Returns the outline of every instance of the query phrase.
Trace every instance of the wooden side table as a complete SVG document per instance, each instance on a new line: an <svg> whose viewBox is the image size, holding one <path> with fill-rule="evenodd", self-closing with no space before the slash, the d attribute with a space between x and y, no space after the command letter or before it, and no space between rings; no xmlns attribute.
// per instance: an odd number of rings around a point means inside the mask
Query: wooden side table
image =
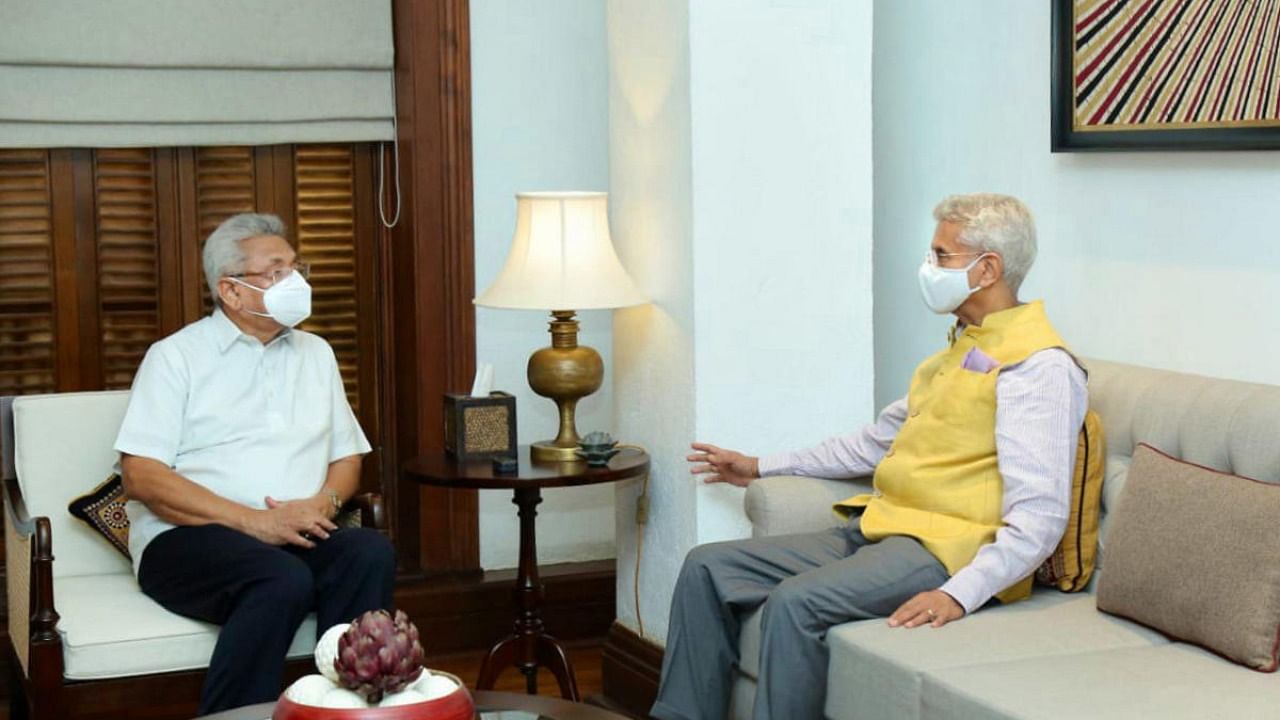
<svg viewBox="0 0 1280 720"><path fill-rule="evenodd" d="M514 665L525 675L527 693L536 695L538 666L547 667L557 677L562 697L578 702L579 694L571 665L562 645L544 630L541 614L543 587L538 575L536 541L536 506L540 503L542 488L577 486L632 479L648 473L650 464L648 454L637 448L625 448L604 467L594 469L583 462L559 463L535 463L530 458L528 448L523 446L518 450L519 468L515 473L495 473L489 460L458 461L441 451L426 454L408 461L402 471L406 479L429 485L461 489L510 489L514 491L513 503L517 505L520 524L519 566L513 595L517 609L513 632L493 646L482 663L476 690L492 690L500 671Z"/></svg>

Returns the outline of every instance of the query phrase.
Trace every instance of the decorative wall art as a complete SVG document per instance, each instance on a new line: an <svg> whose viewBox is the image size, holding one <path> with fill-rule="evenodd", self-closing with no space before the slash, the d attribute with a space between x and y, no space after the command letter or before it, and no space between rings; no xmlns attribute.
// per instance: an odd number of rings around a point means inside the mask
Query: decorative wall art
<svg viewBox="0 0 1280 720"><path fill-rule="evenodd" d="M1053 0L1052 150L1059 151L1158 149L1163 150L1280 149L1280 0Z"/></svg>

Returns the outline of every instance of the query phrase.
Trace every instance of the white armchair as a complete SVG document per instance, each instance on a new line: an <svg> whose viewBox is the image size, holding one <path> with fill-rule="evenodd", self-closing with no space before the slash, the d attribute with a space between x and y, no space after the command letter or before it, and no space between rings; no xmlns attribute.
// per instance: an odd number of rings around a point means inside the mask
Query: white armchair
<svg viewBox="0 0 1280 720"><path fill-rule="evenodd" d="M11 688L11 718L130 717L143 697L151 708L168 705L177 713L193 714L201 682L217 639L218 627L170 613L141 592L128 560L68 511L69 501L88 492L111 475L117 456L112 447L130 395L124 391L73 393L12 398L9 417L9 398L0 406L4 435L0 440L6 458L4 484L6 573L10 639L15 672ZM288 653L290 658L309 657L315 642L315 615L303 622ZM359 498L364 525L382 528L382 507L376 495Z"/></svg>

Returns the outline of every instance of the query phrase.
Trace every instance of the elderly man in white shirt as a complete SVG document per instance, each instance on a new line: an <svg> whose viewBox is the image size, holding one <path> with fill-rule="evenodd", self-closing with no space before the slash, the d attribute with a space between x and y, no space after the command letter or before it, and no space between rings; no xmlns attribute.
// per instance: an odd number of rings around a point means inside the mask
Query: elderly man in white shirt
<svg viewBox="0 0 1280 720"><path fill-rule="evenodd" d="M339 529L332 520L343 503L358 490L362 456L371 449L349 405L332 349L321 337L293 328L310 314L309 272L285 238L282 221L273 215L243 214L226 219L208 238L203 249L203 269L217 307L212 314L153 344L140 366L117 442L131 525L130 549L142 591L173 612L222 625L202 692L200 714L271 700L278 696L288 645L307 613L316 610L319 632L371 609L391 607L395 564L393 547L380 533L360 528Z"/></svg>
<svg viewBox="0 0 1280 720"><path fill-rule="evenodd" d="M822 718L825 704L828 628L852 620L887 616L890 627L941 627L979 609L994 597L1011 602L1029 594L1031 576L1058 544L1067 523L1076 443L1087 408L1086 374L1046 318L1042 302L1020 303L1016 294L1037 253L1031 213L1016 198L988 193L947 197L933 211L938 226L917 278L925 304L937 314L953 313L959 320L946 347L917 367L907 396L885 408L875 423L804 449L758 458L703 443L694 443L693 473L741 487L764 475L799 475L844 478L874 473L875 493L850 498L837 507L850 521L829 531L704 545L689 552L675 588L659 695L650 715L661 720L711 720L725 717L741 618L763 604L758 684L752 713L756 720Z"/></svg>

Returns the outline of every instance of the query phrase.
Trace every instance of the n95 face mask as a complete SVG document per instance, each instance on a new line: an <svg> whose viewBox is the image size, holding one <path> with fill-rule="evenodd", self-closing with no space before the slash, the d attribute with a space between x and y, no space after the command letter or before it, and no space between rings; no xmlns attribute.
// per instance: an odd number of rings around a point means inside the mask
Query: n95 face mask
<svg viewBox="0 0 1280 720"><path fill-rule="evenodd" d="M970 288L968 284L968 273L987 253L980 255L964 268L942 268L935 263L931 252L921 265L918 272L918 280L923 300L930 310L939 314L951 313L956 309L972 294L982 289L981 286Z"/></svg>
<svg viewBox="0 0 1280 720"><path fill-rule="evenodd" d="M267 312L263 313L245 310L251 314L263 317L269 317L287 327L294 327L311 315L311 302L312 288L299 272L294 271L265 290L236 278L229 278L235 282L263 293L263 299Z"/></svg>

